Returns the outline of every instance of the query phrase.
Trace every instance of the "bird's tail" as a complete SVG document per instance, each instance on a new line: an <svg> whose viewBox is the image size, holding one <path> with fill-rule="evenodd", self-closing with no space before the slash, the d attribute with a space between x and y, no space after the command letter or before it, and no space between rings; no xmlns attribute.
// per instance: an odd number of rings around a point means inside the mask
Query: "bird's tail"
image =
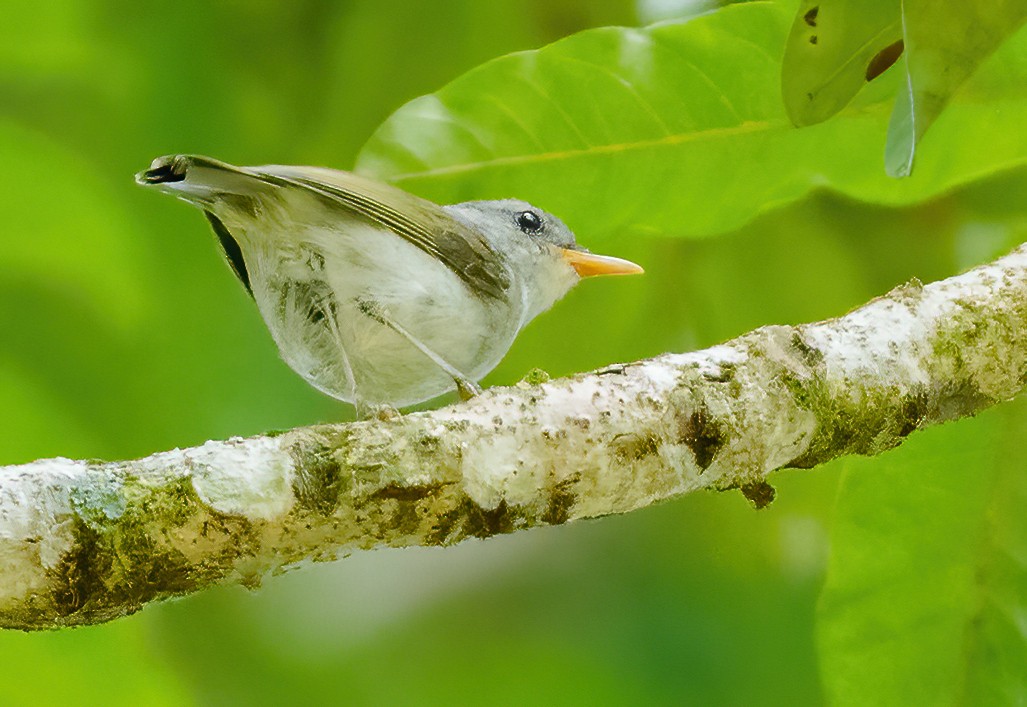
<svg viewBox="0 0 1027 707"><path fill-rule="evenodd" d="M268 189L269 185L261 175L243 168L200 155L169 155L155 159L148 169L137 174L135 178L138 183L145 186L154 186L202 208L209 208L215 201L228 196L255 197Z"/></svg>

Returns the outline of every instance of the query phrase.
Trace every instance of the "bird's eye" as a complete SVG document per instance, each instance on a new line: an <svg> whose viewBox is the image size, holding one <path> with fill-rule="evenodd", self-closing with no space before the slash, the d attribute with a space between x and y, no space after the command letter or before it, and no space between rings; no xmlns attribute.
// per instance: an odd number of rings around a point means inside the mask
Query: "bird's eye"
<svg viewBox="0 0 1027 707"><path fill-rule="evenodd" d="M524 233L533 235L541 232L544 225L542 218L536 213L532 211L524 211L516 214L516 222L518 226Z"/></svg>

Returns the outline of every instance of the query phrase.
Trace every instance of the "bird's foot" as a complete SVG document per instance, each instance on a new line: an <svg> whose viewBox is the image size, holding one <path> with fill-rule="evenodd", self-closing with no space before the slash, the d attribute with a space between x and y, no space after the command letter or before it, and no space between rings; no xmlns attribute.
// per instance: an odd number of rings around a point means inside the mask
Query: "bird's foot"
<svg viewBox="0 0 1027 707"><path fill-rule="evenodd" d="M400 418L403 414L396 408L387 404L375 404L359 402L355 404L357 420L373 420L381 422L386 422L393 421Z"/></svg>
<svg viewBox="0 0 1027 707"><path fill-rule="evenodd" d="M478 384L468 379L454 378L457 387L457 391L461 400L466 401L471 399L482 393L482 389Z"/></svg>

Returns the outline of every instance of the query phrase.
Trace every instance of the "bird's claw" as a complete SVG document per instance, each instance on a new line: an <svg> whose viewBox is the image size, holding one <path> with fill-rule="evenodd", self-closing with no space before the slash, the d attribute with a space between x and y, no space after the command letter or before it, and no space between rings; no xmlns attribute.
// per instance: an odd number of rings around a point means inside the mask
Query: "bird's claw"
<svg viewBox="0 0 1027 707"><path fill-rule="evenodd" d="M467 379L455 379L458 394L463 402L471 399L482 393L482 388L471 380Z"/></svg>

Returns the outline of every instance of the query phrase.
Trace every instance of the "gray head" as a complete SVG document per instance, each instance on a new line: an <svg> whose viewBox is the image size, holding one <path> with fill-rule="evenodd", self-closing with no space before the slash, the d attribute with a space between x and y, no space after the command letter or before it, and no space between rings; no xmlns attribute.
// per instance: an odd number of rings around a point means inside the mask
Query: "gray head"
<svg viewBox="0 0 1027 707"><path fill-rule="evenodd" d="M494 201L472 201L442 207L452 216L470 225L485 236L491 246L508 261L510 268L526 292L532 317L550 307L582 278L595 275L641 273L643 268L626 260L593 254L578 244L572 231L558 218L522 200L507 199Z"/></svg>
<svg viewBox="0 0 1027 707"><path fill-rule="evenodd" d="M582 250L577 244L574 234L560 219L524 201L516 199L506 199L493 201L471 201L443 207L449 213L470 224L489 238L490 242L502 251L504 246L515 244L533 244L540 249L545 244L565 249Z"/></svg>

